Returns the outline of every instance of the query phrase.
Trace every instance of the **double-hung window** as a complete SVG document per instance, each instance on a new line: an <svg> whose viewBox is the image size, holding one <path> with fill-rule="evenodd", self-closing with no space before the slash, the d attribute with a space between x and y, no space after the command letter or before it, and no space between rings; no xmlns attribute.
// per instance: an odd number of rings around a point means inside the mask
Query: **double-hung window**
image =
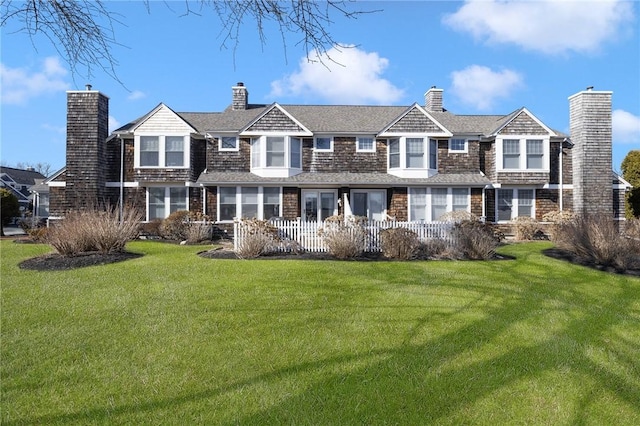
<svg viewBox="0 0 640 426"><path fill-rule="evenodd" d="M424 142L423 138L406 138L406 168L424 168Z"/></svg>
<svg viewBox="0 0 640 426"><path fill-rule="evenodd" d="M409 214L410 220L415 221L423 221L427 220L427 213L426 209L427 203L427 188L411 188L409 192L410 208Z"/></svg>
<svg viewBox="0 0 640 426"><path fill-rule="evenodd" d="M189 150L188 137L180 135L166 135L162 136L152 135L141 135L135 137L135 152L134 157L135 167L175 167L179 168L188 167Z"/></svg>
<svg viewBox="0 0 640 426"><path fill-rule="evenodd" d="M266 167L285 167L285 156L286 152L285 147L285 137L266 137Z"/></svg>
<svg viewBox="0 0 640 426"><path fill-rule="evenodd" d="M520 169L520 140L516 139L504 139L503 142L503 169Z"/></svg>
<svg viewBox="0 0 640 426"><path fill-rule="evenodd" d="M394 168L400 168L400 143L399 139L389 139L389 168L393 169Z"/></svg>
<svg viewBox="0 0 640 426"><path fill-rule="evenodd" d="M429 221L439 221L443 214L453 211L470 211L470 205L469 188L427 188L415 187L409 189L409 220L414 221L418 221L422 220Z"/></svg>
<svg viewBox="0 0 640 426"><path fill-rule="evenodd" d="M431 188L431 216L432 220L439 220L440 217L447 212L447 198L448 188Z"/></svg>
<svg viewBox="0 0 640 426"><path fill-rule="evenodd" d="M543 141L540 139L526 139L526 153L527 169L543 169Z"/></svg>
<svg viewBox="0 0 640 426"><path fill-rule="evenodd" d="M437 161L438 141L425 137L397 137L388 140L388 165L389 173L393 174L399 177L411 178L424 177L434 172L437 168Z"/></svg>
<svg viewBox="0 0 640 426"><path fill-rule="evenodd" d="M302 168L302 142L300 138L287 136L279 136L278 135L257 137L251 141L251 172L260 176L267 177L288 177L300 173Z"/></svg>

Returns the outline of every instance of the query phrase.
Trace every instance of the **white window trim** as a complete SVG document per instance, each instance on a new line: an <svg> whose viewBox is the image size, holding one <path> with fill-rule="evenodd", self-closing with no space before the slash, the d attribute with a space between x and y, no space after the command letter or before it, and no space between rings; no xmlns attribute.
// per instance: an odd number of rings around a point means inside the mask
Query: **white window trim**
<svg viewBox="0 0 640 426"><path fill-rule="evenodd" d="M448 149L449 153L468 153L469 140L467 138L461 137L453 137L448 140ZM452 149L452 140L455 140L453 139L460 140L464 140L464 148L461 150Z"/></svg>
<svg viewBox="0 0 640 426"><path fill-rule="evenodd" d="M535 187L516 187L502 186L495 189L495 218L497 223L508 223L518 217L519 217L519 199L518 194L520 190L529 190L533 191L533 194L531 210L531 216L528 217L536 218L536 204L537 192ZM499 201L498 192L500 189L511 190L513 194L511 210L511 218L508 220L498 220L499 212Z"/></svg>
<svg viewBox="0 0 640 426"><path fill-rule="evenodd" d="M391 137L387 139L387 170L389 174L403 178L420 178L431 177L437 173L437 168L433 169L429 168L430 160L430 140L436 140L436 165L437 167L438 151L438 140L429 135L419 134L410 134L405 136ZM423 167L417 168L407 168L407 159L406 140L409 139L423 139ZM399 159L400 157L399 167L395 168L390 168L390 158L389 145L391 140L398 139L399 141Z"/></svg>
<svg viewBox="0 0 640 426"><path fill-rule="evenodd" d="M149 205L150 199L149 190L152 188L163 188L165 193L164 198L165 217L161 219L167 218L170 214L170 188L186 188L185 210L189 211L190 207L189 202L190 200L188 187L182 183L174 183L170 183L155 185L150 185L145 189L146 197L146 215L145 217L147 222L151 221L150 216Z"/></svg>
<svg viewBox="0 0 640 426"><path fill-rule="evenodd" d="M351 210L354 211L354 201L355 197L354 194L359 193L365 193L368 195L367 200L371 200L369 194L374 193L382 193L383 197L383 205L384 207L381 213L383 221L388 216L387 199L387 191L384 189L351 189L349 197Z"/></svg>
<svg viewBox="0 0 640 426"><path fill-rule="evenodd" d="M338 189L331 189L319 188L317 189L305 189L301 191L301 201L300 199L301 207L301 218L304 222L306 219L306 207L304 203L306 194L316 194L318 197L318 204L317 208L318 210L316 213L317 217L320 217L321 207L321 200L320 193L330 193L334 194L334 198L333 215L338 215L338 204L339 200L338 195Z"/></svg>
<svg viewBox="0 0 640 426"><path fill-rule="evenodd" d="M169 133L160 135L156 133L137 133L134 137L134 168L145 169L186 169L190 168L190 136L183 133ZM141 166L140 163L140 146L141 148L140 137L150 136L158 137L158 166ZM166 137L183 137L183 166L165 166L166 162Z"/></svg>
<svg viewBox="0 0 640 426"><path fill-rule="evenodd" d="M314 137L314 151L319 152L333 152L334 148L334 136L318 135ZM318 148L317 145L317 140L318 138L325 139L329 139L330 141L330 146L328 149L324 148Z"/></svg>
<svg viewBox="0 0 640 426"><path fill-rule="evenodd" d="M245 187L258 188L258 198L257 202L258 208L258 218L256 219L264 220L264 186L252 185L237 186L231 185L221 185L217 187L217 194L220 194L220 187L231 188L235 188L236 192L235 194L236 214L236 218L242 218L242 188ZM232 223L234 219L226 220L221 220L220 215L221 210L220 207L220 198L218 195L216 203L216 208L217 212L216 217L217 221L221 223ZM278 216L282 216L283 206L283 192L281 187L276 187L279 191L279 212Z"/></svg>
<svg viewBox="0 0 640 426"><path fill-rule="evenodd" d="M357 137L356 140L356 152L376 152L376 140L375 136L367 137L369 136L364 136L362 137ZM368 149L361 149L360 146L360 139L364 139L362 138L372 139L373 143L372 144L372 148Z"/></svg>
<svg viewBox="0 0 640 426"><path fill-rule="evenodd" d="M219 135L218 137L217 135L218 143L218 151L225 152L235 152L239 151L239 138L236 136L223 135ZM223 148L222 145L222 138L233 138L231 137L235 138L235 147L233 148Z"/></svg>
<svg viewBox="0 0 640 426"><path fill-rule="evenodd" d="M291 136L286 134L272 133L253 138L251 144L250 158L251 170L252 173L262 177L289 177L294 176L302 172L302 164L303 138L298 136ZM266 145L267 137L283 137L285 142L285 165L282 167L267 167L267 154ZM300 167L291 167L291 146L293 138L300 140ZM260 144L259 152L260 156L259 161L259 166L255 167L253 163L254 150L255 144Z"/></svg>
<svg viewBox="0 0 640 426"><path fill-rule="evenodd" d="M548 136L542 135L504 135L496 138L496 170L508 172L510 171L527 172L550 172L550 156L549 152L550 146L550 140ZM542 168L538 169L527 169L527 151L526 140L542 140L543 151ZM503 145L503 140L519 140L519 168L504 168Z"/></svg>
<svg viewBox="0 0 640 426"><path fill-rule="evenodd" d="M467 187L447 187L446 206L446 212L453 212L453 189L467 189L467 209L464 211L471 212L471 190ZM426 222L429 222L437 220L432 217L433 208L432 193L432 187L426 187L426 202L425 209ZM413 193L412 189L425 189L425 187L410 187L408 191L408 203L407 207L408 211L408 217L409 221L414 221L417 219L411 218L411 210ZM435 187L435 189L446 189L442 187Z"/></svg>

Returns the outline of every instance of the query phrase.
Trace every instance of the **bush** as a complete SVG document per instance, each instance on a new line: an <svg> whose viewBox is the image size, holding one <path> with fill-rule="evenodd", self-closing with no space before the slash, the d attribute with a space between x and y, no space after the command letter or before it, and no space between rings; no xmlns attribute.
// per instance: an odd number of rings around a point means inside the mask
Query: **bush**
<svg viewBox="0 0 640 426"><path fill-rule="evenodd" d="M140 224L140 234L151 237L156 237L161 238L161 233L160 228L162 224L162 219L155 219L145 223Z"/></svg>
<svg viewBox="0 0 640 426"><path fill-rule="evenodd" d="M410 260L416 258L420 244L418 236L415 232L405 228L391 228L391 229L380 230L380 238L382 253L384 256L392 259L405 260Z"/></svg>
<svg viewBox="0 0 640 426"><path fill-rule="evenodd" d="M467 259L482 260L491 259L495 254L495 250L500 242L500 237L498 237L493 227L489 224L471 220L466 220L455 224L452 232L455 242L453 248L454 252L456 252L462 257Z"/></svg>
<svg viewBox="0 0 640 426"><path fill-rule="evenodd" d="M562 238L562 233L565 225L568 224L576 219L576 216L573 212L564 210L565 211L554 211L546 213L543 217L543 222L550 222L550 224L547 228L547 233L551 241L557 241Z"/></svg>
<svg viewBox="0 0 640 426"><path fill-rule="evenodd" d="M607 215L588 215L579 217L563 225L557 242L558 246L572 252L584 261L591 262L606 267L612 267L618 270L635 269L640 267L640 240L621 235L613 218Z"/></svg>
<svg viewBox="0 0 640 426"><path fill-rule="evenodd" d="M420 259L439 258L453 258L454 256L451 252L451 248L449 243L445 240L438 238L433 239L429 239L424 242L419 246L418 251L418 256Z"/></svg>
<svg viewBox="0 0 640 426"><path fill-rule="evenodd" d="M279 241L277 228L272 225L267 221L255 219L242 219L239 223L238 230L240 235L236 235L235 238L239 238L235 252L237 257L244 259L255 258L268 253L275 251L275 248Z"/></svg>
<svg viewBox="0 0 640 426"><path fill-rule="evenodd" d="M515 218L512 222L515 232L514 236L515 240L519 241L532 240L538 235L543 232L540 225L534 218L523 216Z"/></svg>
<svg viewBox="0 0 640 426"><path fill-rule="evenodd" d="M447 222L452 222L456 223L464 221L479 221L478 217L472 213L465 211L459 210L457 211L453 211L447 212L440 216L438 221Z"/></svg>
<svg viewBox="0 0 640 426"><path fill-rule="evenodd" d="M334 257L342 260L355 258L361 255L364 250L366 235L366 231L364 225L366 218L355 216L350 216L344 219L342 215L328 217L325 221L324 226L318 232L326 245L329 253Z"/></svg>
<svg viewBox="0 0 640 426"><path fill-rule="evenodd" d="M120 220L118 210L109 206L105 211L95 209L69 212L63 220L50 228L46 235L46 240L59 253L66 256L72 256L87 252L96 252L106 253L123 251L126 242L137 237L139 224L142 216L139 211L133 208L124 209L122 221Z"/></svg>
<svg viewBox="0 0 640 426"><path fill-rule="evenodd" d="M165 219L161 223L159 227L159 232L160 236L166 239L178 241L185 241L190 244L194 244L211 239L211 230L212 226L208 217L199 213L195 213L184 210L180 210L172 213Z"/></svg>
<svg viewBox="0 0 640 426"><path fill-rule="evenodd" d="M629 238L631 238L640 239L640 218L633 218L635 219L630 219L626 220L625 227L625 235Z"/></svg>

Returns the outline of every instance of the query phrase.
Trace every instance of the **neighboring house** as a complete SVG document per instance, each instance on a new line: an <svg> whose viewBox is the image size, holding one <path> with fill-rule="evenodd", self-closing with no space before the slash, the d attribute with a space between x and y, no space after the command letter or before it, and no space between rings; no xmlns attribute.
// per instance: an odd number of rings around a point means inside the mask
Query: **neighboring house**
<svg viewBox="0 0 640 426"><path fill-rule="evenodd" d="M165 218L177 209L204 213L222 226L233 224L234 218L246 217L321 220L336 214L351 213L378 220L434 221L447 211L464 210L497 224L506 224L520 215L539 219L552 210L573 210L580 213L605 213L618 220L624 217L624 193L630 186L613 173L611 161L611 92L586 90L569 98L570 136L550 128L524 107L505 115L456 115L443 108L443 90L433 87L425 93L425 103L406 106L367 106L251 104L245 84L239 83L231 90L231 105L222 112L175 112L164 103L108 135L108 97L94 90L68 92L67 166L49 183L51 216L60 217L70 209L88 207L107 202L116 204L121 198L144 209L147 221Z"/></svg>
<svg viewBox="0 0 640 426"><path fill-rule="evenodd" d="M28 212L33 205L34 198L29 189L38 182L42 182L46 177L32 168L20 169L10 167L0 166L0 186L8 189L17 197L22 214Z"/></svg>

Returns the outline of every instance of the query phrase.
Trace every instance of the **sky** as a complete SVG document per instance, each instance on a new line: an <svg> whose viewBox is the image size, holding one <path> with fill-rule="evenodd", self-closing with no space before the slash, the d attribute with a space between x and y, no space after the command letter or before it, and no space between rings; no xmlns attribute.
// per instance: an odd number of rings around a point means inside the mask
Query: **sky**
<svg viewBox="0 0 640 426"><path fill-rule="evenodd" d="M98 68L89 77L81 66L75 73L47 38L16 32L17 22L10 21L1 29L0 84L0 164L5 165L48 163L54 171L65 165L66 99L67 90L84 90L86 83L110 97L110 131L142 116L162 102L177 112L211 112L224 110L231 102L231 88L239 82L245 83L251 103L405 105L424 104L424 93L433 86L443 89L443 107L456 114L507 114L523 106L552 129L569 134L569 108L568 97L593 85L594 90L613 91L613 167L617 172L628 151L640 149L640 3L633 1L496 1L492 0L456 1L361 1L347 4L351 10L371 11L353 19L335 15L327 31L345 48L328 47L331 60L310 61L297 33L281 35L274 26L265 27L266 42L262 44L253 22L247 20L241 29L238 46L225 45L219 18L212 11L190 6L195 13L186 14L186 1L164 2L150 0L148 7L142 2L106 1L104 6L120 15L113 29L117 45L112 49L119 81Z"/></svg>

